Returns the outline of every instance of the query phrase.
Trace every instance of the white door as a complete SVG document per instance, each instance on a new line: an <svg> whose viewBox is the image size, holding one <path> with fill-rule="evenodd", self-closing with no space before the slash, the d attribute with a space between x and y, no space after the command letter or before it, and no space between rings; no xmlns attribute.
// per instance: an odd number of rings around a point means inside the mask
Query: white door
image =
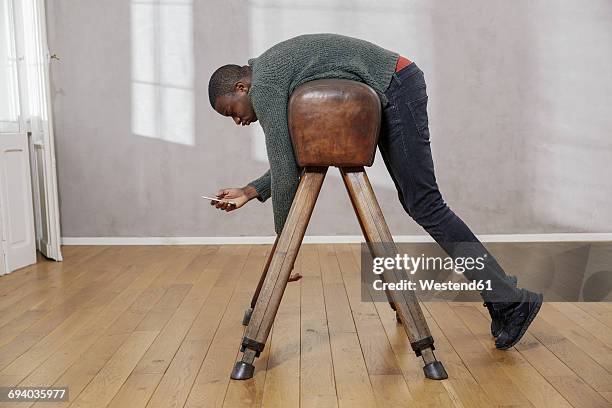
<svg viewBox="0 0 612 408"><path fill-rule="evenodd" d="M2 244L5 260L5 273L9 272L36 262L36 247L33 217L33 207L31 185L28 139L26 134L6 134L0 134L0 216L2 228Z"/></svg>
<svg viewBox="0 0 612 408"><path fill-rule="evenodd" d="M19 125L17 131L30 133L30 152L31 176L34 210L35 240L38 250L49 258L61 261L59 212L52 118L49 79L49 56L46 34L44 0L0 0L0 19L4 23L0 29L0 40L5 39L0 44L0 66L6 66L4 74L0 73L0 84L6 83L5 89L12 91L10 110L5 108L5 117L9 117L8 122ZM3 109L0 103L0 115Z"/></svg>

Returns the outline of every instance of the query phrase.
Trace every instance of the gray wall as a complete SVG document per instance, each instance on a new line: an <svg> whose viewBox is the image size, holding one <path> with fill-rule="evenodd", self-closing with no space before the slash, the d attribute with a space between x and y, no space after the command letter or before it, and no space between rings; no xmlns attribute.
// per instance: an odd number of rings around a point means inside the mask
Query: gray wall
<svg viewBox="0 0 612 408"><path fill-rule="evenodd" d="M211 110L207 96L207 81L214 69L225 63L243 63L280 40L305 32L336 32L368 39L413 59L424 70L428 86L432 147L440 188L448 204L478 233L612 232L612 74L612 3L608 0L519 1L485 0L393 1L383 2L310 0L295 7L292 1L114 0L48 0L50 50L62 59L53 63L52 81L63 237L125 236L245 236L273 234L271 203L254 201L232 214L214 210L198 197L224 187L241 186L268 169L260 126L239 127ZM336 170L331 170L307 232L311 236L361 233ZM403 211L379 156L369 173L393 234L414 234L424 232Z"/></svg>

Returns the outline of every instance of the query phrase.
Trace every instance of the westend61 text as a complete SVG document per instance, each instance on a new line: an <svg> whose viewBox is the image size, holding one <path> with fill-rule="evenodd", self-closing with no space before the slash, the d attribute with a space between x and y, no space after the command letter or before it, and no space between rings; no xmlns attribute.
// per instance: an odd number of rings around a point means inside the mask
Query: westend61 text
<svg viewBox="0 0 612 408"><path fill-rule="evenodd" d="M476 280L469 282L455 282L451 281L443 282L436 282L433 280L419 280L418 282L421 290L450 291L482 291L484 290L491 291L491 280ZM417 283L410 280L401 280L398 282L392 282L386 283L381 280L375 280L373 283L373 288L378 291L389 290L393 291L398 290L417 290Z"/></svg>

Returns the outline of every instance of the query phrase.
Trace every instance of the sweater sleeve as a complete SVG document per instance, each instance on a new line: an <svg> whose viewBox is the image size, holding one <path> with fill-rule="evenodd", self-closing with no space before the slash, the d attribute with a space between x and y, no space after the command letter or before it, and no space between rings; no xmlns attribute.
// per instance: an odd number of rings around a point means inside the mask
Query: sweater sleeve
<svg viewBox="0 0 612 408"><path fill-rule="evenodd" d="M263 175L247 184L254 187L258 194L257 199L261 202L265 202L271 195L271 181L270 170L267 170Z"/></svg>
<svg viewBox="0 0 612 408"><path fill-rule="evenodd" d="M300 169L295 158L288 125L287 110L288 96L283 92L272 86L260 85L257 89L253 89L252 97L257 116L264 131L267 154L270 165L270 181L275 230L277 234L281 233L298 186L300 178Z"/></svg>

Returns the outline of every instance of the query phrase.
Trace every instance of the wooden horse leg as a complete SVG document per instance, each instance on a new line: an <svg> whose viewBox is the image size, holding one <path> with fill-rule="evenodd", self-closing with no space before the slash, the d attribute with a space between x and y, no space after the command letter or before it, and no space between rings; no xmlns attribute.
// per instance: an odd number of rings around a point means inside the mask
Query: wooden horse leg
<svg viewBox="0 0 612 408"><path fill-rule="evenodd" d="M267 260L255 291L252 298L249 309L245 310L242 322L243 326L247 326L249 322L260 292L262 287L270 265L271 260L274 254L278 242L279 236L277 235L274 242L272 247L268 255ZM301 275L297 274L295 280L301 279ZM291 278L288 280L291 281Z"/></svg>
<svg viewBox="0 0 612 408"><path fill-rule="evenodd" d="M231 378L240 380L252 378L254 371L253 361L263 349L279 306L309 221L328 167L306 167L301 177L300 182L283 229L280 235L260 292L242 342L241 349L243 353L241 361L237 362L231 374Z"/></svg>
<svg viewBox="0 0 612 408"><path fill-rule="evenodd" d="M373 257L394 257L398 252L364 168L359 166L352 168L340 168L342 177L358 217L361 221ZM434 341L414 292L407 290L402 291L390 291L392 300L412 346L417 356L421 356L425 364L424 371L426 377L432 379L444 379L448 376L441 362L436 360L434 353ZM386 270L382 275L385 282L399 282L403 279L408 279L404 270Z"/></svg>
<svg viewBox="0 0 612 408"><path fill-rule="evenodd" d="M373 250L371 242L369 239L369 235L366 232L366 230L361 218L357 215L358 222L362 231L362 233L368 246L370 252L371 254ZM399 314L397 314L396 307L392 300L390 292L386 289L386 294L389 304L393 311L396 311L396 318L399 323L402 320L399 318ZM352 196L349 194L352 206L355 213L358 214L357 208Z"/></svg>
<svg viewBox="0 0 612 408"><path fill-rule="evenodd" d="M250 320L251 316L259 295L262 286L265 279L273 256L275 252L279 237L279 235L277 235L274 242L272 247L268 255L267 260L255 291L252 298L249 309L246 310L244 314L242 324L245 326L247 326Z"/></svg>

